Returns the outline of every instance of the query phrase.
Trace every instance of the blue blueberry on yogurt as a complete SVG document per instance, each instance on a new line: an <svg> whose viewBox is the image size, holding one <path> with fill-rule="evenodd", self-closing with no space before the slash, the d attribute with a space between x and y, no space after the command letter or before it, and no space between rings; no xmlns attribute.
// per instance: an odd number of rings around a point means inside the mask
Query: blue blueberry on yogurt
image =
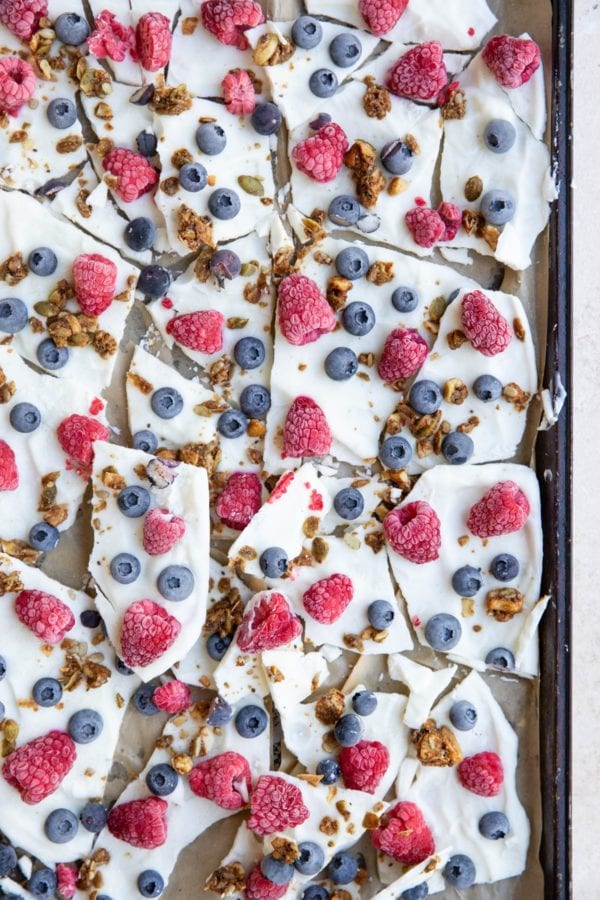
<svg viewBox="0 0 600 900"><path fill-rule="evenodd" d="M323 30L319 21L311 16L304 15L297 18L292 27L291 37L295 45L302 49L313 49L321 42L323 34Z"/></svg>

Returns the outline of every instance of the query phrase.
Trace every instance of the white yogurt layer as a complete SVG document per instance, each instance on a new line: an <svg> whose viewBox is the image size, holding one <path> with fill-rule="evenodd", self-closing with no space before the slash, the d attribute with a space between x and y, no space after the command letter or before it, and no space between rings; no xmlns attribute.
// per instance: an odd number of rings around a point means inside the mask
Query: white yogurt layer
<svg viewBox="0 0 600 900"><path fill-rule="evenodd" d="M21 355L36 365L40 366L36 353L38 346L49 336L44 327L44 318L35 311L35 304L46 299L63 278L72 284L72 264L81 253L97 253L113 261L117 267L115 298L111 304L98 318L99 330L106 332L119 342L123 333L126 319L132 304L137 270L131 265L124 262L117 252L52 214L50 210L35 200L15 192L0 192L0 231L4 237L4 257L20 253L25 264L32 250L48 245L56 253L58 264L54 273L46 278L30 272L15 285L4 284L0 298L18 298L27 306L30 317L28 325L12 337L11 346ZM99 393L109 384L116 359L116 354L103 357L90 345L85 347L70 346L68 362L63 367L54 371L57 376L76 381L91 393ZM75 299L67 301L65 309L75 313L81 311ZM31 324L33 318L38 324L34 328Z"/></svg>
<svg viewBox="0 0 600 900"><path fill-rule="evenodd" d="M0 653L6 661L7 675L0 683L0 699L6 708L5 717L18 723L17 748L53 730L67 731L69 718L80 709L91 709L101 714L103 725L101 736L88 744L76 743L76 760L56 791L37 804L28 804L21 800L18 791L0 775L0 828L12 843L49 865L77 859L90 852L94 836L81 826L73 840L61 844L50 841L45 835L44 822L54 809L67 808L77 816L88 801L101 798L104 792L127 702L139 683L137 677L123 675L116 669L114 652L104 636L101 627L90 629L80 623L81 612L94 608L90 598L49 578L40 571L0 554L0 577L19 576L19 590L39 590L55 596L69 607L75 618L75 624L60 644L51 646L43 643L16 615L14 605L18 592L7 590L0 604ZM40 707L32 698L32 688L38 679L47 677L62 681L64 688L60 702L55 707ZM76 671L72 660L98 664L106 668L106 681L96 688L83 674L67 688L68 677L62 669L67 665L69 673Z"/></svg>
<svg viewBox="0 0 600 900"><path fill-rule="evenodd" d="M398 502L402 496L402 491L379 480L377 476L369 478L358 471L356 476L339 478L325 476L321 481L321 485L327 488L333 501L340 490L350 487L359 490L364 502L364 508L361 514L350 521L340 516L332 505L327 515L323 517L319 526L320 534L324 535L332 533L341 525L353 531L358 526L371 529L378 526L378 520L375 516L375 512L383 501L392 502Z"/></svg>
<svg viewBox="0 0 600 900"><path fill-rule="evenodd" d="M373 900L398 900L402 893L425 882L439 890L440 873L448 859L450 854L448 850L439 851L422 862L409 868L406 872L398 877L394 876L395 880L388 884L373 896ZM381 874L385 873L385 868L390 858L381 856L378 860L379 870ZM393 869L401 872L405 867L394 864Z"/></svg>
<svg viewBox="0 0 600 900"><path fill-rule="evenodd" d="M425 625L432 616L441 613L449 613L458 619L462 627L462 636L449 656L458 662L483 669L488 652L499 647L506 648L514 654L516 672L530 676L538 673L537 625L547 603L547 598L539 599L542 553L539 487L534 471L525 466L510 464L491 464L486 466L436 467L423 474L400 508L408 503L424 500L433 507L441 523L441 546L437 560L423 564L412 563L387 547L393 572L407 604L409 614L419 640L427 646L424 634ZM469 511L496 482L513 480L527 497L531 511L526 523L519 531L482 539L470 534L466 524ZM503 587L516 588L523 596L523 610L508 621L498 621L486 612L486 592ZM451 582L454 572L466 564L482 570L484 584L476 596L465 600L453 590ZM518 560L520 568L517 578L508 583L497 582L490 573L490 563L499 553L510 553Z"/></svg>
<svg viewBox="0 0 600 900"><path fill-rule="evenodd" d="M183 658L199 638L205 616L208 581L208 552L209 538L208 493L206 470L181 463L171 471L175 476L171 484L164 488L155 487L135 470L145 466L154 458L142 452L97 442L94 446L95 452L93 480L94 498L93 524L94 530L94 545L90 559L90 570L104 596L98 595L97 602L112 642L119 650L121 628L126 610L135 600L152 599L180 622L182 628L177 638L161 656L147 666L134 669L146 682L165 671ZM103 482L103 472L108 467L114 467L127 486L141 485L151 493L151 509L158 507L184 519L186 532L168 553L155 556L147 554L143 546L144 517L130 518L121 513L117 505L118 489L111 489ZM192 571L195 587L187 599L180 601L168 601L158 591L157 578L167 565L183 565ZM141 575L130 584L120 584L111 576L110 565L112 559L121 552L133 553L142 563Z"/></svg>
<svg viewBox="0 0 600 900"><path fill-rule="evenodd" d="M451 666L436 670L432 670L418 663L399 653L388 656L388 669L390 677L407 685L410 690L403 720L406 725L411 728L419 728L428 715L435 700L449 685L457 670L457 666Z"/></svg>

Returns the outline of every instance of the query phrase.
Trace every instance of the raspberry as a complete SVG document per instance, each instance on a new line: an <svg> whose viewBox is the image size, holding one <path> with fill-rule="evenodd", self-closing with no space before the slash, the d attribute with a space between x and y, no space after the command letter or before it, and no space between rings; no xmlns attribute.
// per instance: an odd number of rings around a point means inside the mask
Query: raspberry
<svg viewBox="0 0 600 900"><path fill-rule="evenodd" d="M300 621L292 612L288 602L282 593L275 592L264 592L256 595L252 602L246 609L236 636L237 643L241 650L250 653L259 653L265 650L270 650L290 643L301 634L302 629Z"/></svg>
<svg viewBox="0 0 600 900"><path fill-rule="evenodd" d="M56 644L62 641L66 633L72 629L75 623L75 618L70 608L58 598L41 590L23 590L18 595L15 602L16 613L20 621L45 643L50 644Z"/></svg>
<svg viewBox="0 0 600 900"><path fill-rule="evenodd" d="M240 531L247 526L261 505L262 486L259 478L255 473L243 472L235 472L230 475L223 491L216 500L215 509L217 515L225 525L236 530Z"/></svg>
<svg viewBox="0 0 600 900"><path fill-rule="evenodd" d="M316 283L306 276L295 273L283 279L278 288L278 324L284 338L293 346L301 346L316 341L321 335L331 332L336 324L336 319L328 302Z"/></svg>
<svg viewBox="0 0 600 900"><path fill-rule="evenodd" d="M11 491L17 489L19 482L19 476L14 451L4 440L0 439L0 491Z"/></svg>
<svg viewBox="0 0 600 900"><path fill-rule="evenodd" d="M77 756L75 744L69 735L62 731L52 730L47 734L37 738L18 748L8 755L3 765L2 772L6 782L18 790L23 801L28 804L37 804L56 791L72 767Z"/></svg>
<svg viewBox="0 0 600 900"><path fill-rule="evenodd" d="M242 50L248 49L249 44L244 32L248 29L256 26L264 22L264 15L259 3L252 0L207 0L201 4L201 17L204 28L213 34L221 43L235 46Z"/></svg>
<svg viewBox="0 0 600 900"><path fill-rule="evenodd" d="M41 18L48 16L48 0L0 0L0 21L16 36L23 41L29 41L38 29Z"/></svg>
<svg viewBox="0 0 600 900"><path fill-rule="evenodd" d="M348 139L342 128L335 123L328 123L318 130L316 134L298 143L292 150L292 157L295 161L299 170L315 181L322 183L334 180L343 164L345 153L348 147Z"/></svg>
<svg viewBox="0 0 600 900"><path fill-rule="evenodd" d="M498 754L492 751L476 753L462 760L458 767L458 776L463 787L479 796L486 797L494 797L499 793L503 783L504 775L502 762Z"/></svg>
<svg viewBox="0 0 600 900"><path fill-rule="evenodd" d="M377 36L381 36L392 30L399 20L407 8L409 0L359 0L359 9L371 33Z"/></svg>
<svg viewBox="0 0 600 900"><path fill-rule="evenodd" d="M339 762L346 787L352 789L361 790L373 794L389 766L389 753L386 747L378 741L369 741L363 740L352 746L342 748L339 758Z"/></svg>
<svg viewBox="0 0 600 900"><path fill-rule="evenodd" d="M447 82L448 78L444 62L442 45L436 41L428 41L412 48L403 54L387 74L386 83L387 88L395 95L416 100L427 100L436 97Z"/></svg>
<svg viewBox="0 0 600 900"><path fill-rule="evenodd" d="M333 440L331 432L323 411L314 400L305 396L299 396L293 402L289 410L284 424L282 458L290 457L321 456L329 452Z"/></svg>
<svg viewBox="0 0 600 900"><path fill-rule="evenodd" d="M284 884L279 885L272 882L265 878L261 870L259 863L252 870L247 878L244 895L245 900L279 900L287 893L289 886L289 882Z"/></svg>
<svg viewBox="0 0 600 900"><path fill-rule="evenodd" d="M178 680L173 680L158 686L153 693L152 698L154 705L172 715L182 712L191 706L191 692L189 686Z"/></svg>
<svg viewBox="0 0 600 900"><path fill-rule="evenodd" d="M120 147L113 147L103 159L103 168L117 178L116 194L125 202L132 202L152 189L158 180L158 173L143 156L129 149Z"/></svg>
<svg viewBox="0 0 600 900"><path fill-rule="evenodd" d="M57 438L62 449L76 467L82 470L82 474L88 475L93 459L93 442L97 440L109 440L109 429L94 418L77 414L73 414L61 422L57 428Z"/></svg>
<svg viewBox="0 0 600 900"><path fill-rule="evenodd" d="M438 240L445 241L449 241L454 239L462 223L462 214L459 208L455 205L444 201L438 207L437 212L445 227L445 234Z"/></svg>
<svg viewBox="0 0 600 900"><path fill-rule="evenodd" d="M261 775L258 780L251 796L251 814L246 825L258 835L268 835L277 831L295 827L305 821L309 816L309 811L303 802L301 790L296 786L279 777L270 775Z"/></svg>
<svg viewBox="0 0 600 900"><path fill-rule="evenodd" d="M15 56L8 56L0 60L0 111L4 111L13 116L17 114L22 106L30 100L36 90L36 79L33 69L29 63Z"/></svg>
<svg viewBox="0 0 600 900"><path fill-rule="evenodd" d="M57 893L60 897L69 900L73 897L75 893L78 875L76 867L62 863L56 865L57 884L58 888Z"/></svg>
<svg viewBox="0 0 600 900"><path fill-rule="evenodd" d="M134 29L130 26L126 26L117 20L115 15L107 10L103 10L95 20L95 29L87 40L90 53L99 58L108 57L114 61L123 61L128 52L135 58L136 39Z"/></svg>
<svg viewBox="0 0 600 900"><path fill-rule="evenodd" d="M224 321L223 315L215 310L203 310L177 316L168 322L166 330L178 343L187 348L209 354L213 354L221 350L223 346L222 330Z"/></svg>
<svg viewBox="0 0 600 900"><path fill-rule="evenodd" d="M414 374L423 364L427 356L429 349L427 342L423 339L415 329L397 328L392 331L386 339L382 355L378 365L378 373L384 381L391 382L406 378Z"/></svg>
<svg viewBox="0 0 600 900"><path fill-rule="evenodd" d="M517 88L528 82L540 65L540 49L533 40L516 38L508 35L502 35L491 38L484 49L482 55L484 61L500 85L506 88Z"/></svg>
<svg viewBox="0 0 600 900"><path fill-rule="evenodd" d="M113 807L109 813L107 823L110 833L115 837L137 848L154 849L163 845L167 837L167 824L164 820L168 805L164 799L156 797L150 797L131 801Z"/></svg>
<svg viewBox="0 0 600 900"><path fill-rule="evenodd" d="M148 12L141 16L136 26L136 48L137 56L142 67L148 71L156 71L166 66L171 56L172 40L170 21L167 17L158 12Z"/></svg>
<svg viewBox="0 0 600 900"><path fill-rule="evenodd" d="M439 213L435 210L429 208L415 207L407 212L405 216L406 225L411 233L414 240L417 245L425 248L431 248L439 241L445 239L446 230L446 226Z"/></svg>
<svg viewBox="0 0 600 900"><path fill-rule="evenodd" d="M530 511L530 505L526 496L516 483L511 480L497 483L487 491L483 498L471 507L467 521L467 525L471 533L482 538L507 534L521 529L527 521Z"/></svg>
<svg viewBox="0 0 600 900"><path fill-rule="evenodd" d="M379 827L371 832L372 842L377 849L405 865L415 865L423 861L435 852L435 845L433 836L420 810L416 804L406 801L402 801L386 812Z"/></svg>
<svg viewBox="0 0 600 900"><path fill-rule="evenodd" d="M462 328L473 347L484 355L489 357L494 356L504 351L511 341L513 334L510 324L498 311L490 299L485 296L481 291L474 291L464 295L461 308Z"/></svg>
<svg viewBox="0 0 600 900"><path fill-rule="evenodd" d="M150 555L155 556L162 555L170 552L180 539L184 536L186 528L184 520L180 517L170 513L168 509L160 508L154 508L149 511L145 517L143 529L143 543L145 551Z"/></svg>
<svg viewBox="0 0 600 900"><path fill-rule="evenodd" d="M394 551L408 560L417 564L422 564L438 559L441 540L440 521L434 509L425 501L413 501L388 513L384 520L384 532L389 543Z"/></svg>
<svg viewBox="0 0 600 900"><path fill-rule="evenodd" d="M227 110L233 115L251 114L255 108L256 102L256 98L254 85L246 70L237 69L228 73L223 80L221 85Z"/></svg>
<svg viewBox="0 0 600 900"><path fill-rule="evenodd" d="M336 573L312 584L303 595L302 601L305 609L314 619L322 624L330 624L338 620L353 598L353 584L350 578L344 574Z"/></svg>
<svg viewBox="0 0 600 900"><path fill-rule="evenodd" d="M245 757L236 752L228 751L197 764L189 774L189 785L194 794L210 800L223 809L238 810L247 803L251 789L251 774L250 767Z"/></svg>
<svg viewBox="0 0 600 900"><path fill-rule="evenodd" d="M121 657L128 666L147 666L162 655L175 641L181 631L181 623L164 609L152 600L146 599L131 603L125 613L121 633Z"/></svg>
<svg viewBox="0 0 600 900"><path fill-rule="evenodd" d="M117 277L117 268L114 262L99 254L80 254L73 263L73 274L74 288L78 303L85 314L91 316L97 316L104 312L110 305L115 293Z"/></svg>

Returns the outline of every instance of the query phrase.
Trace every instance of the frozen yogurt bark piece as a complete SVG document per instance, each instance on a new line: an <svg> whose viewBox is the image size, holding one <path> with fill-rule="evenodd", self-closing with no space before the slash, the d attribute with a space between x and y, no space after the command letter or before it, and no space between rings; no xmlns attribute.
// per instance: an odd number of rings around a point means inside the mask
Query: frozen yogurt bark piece
<svg viewBox="0 0 600 900"><path fill-rule="evenodd" d="M4 237L4 264L10 267L9 282L5 278L0 305L10 300L13 316L0 322L0 333L21 356L36 365L70 381L74 379L92 394L101 392L110 382L116 357L116 352L133 299L137 271L132 265L125 263L116 251L53 215L48 207L17 192L0 192L0 228ZM83 254L98 254L108 261L115 275L113 298L107 308L97 316L83 315L80 303L75 299L73 284L73 263ZM40 248L48 248L56 257L56 266L50 275L35 274L28 263L31 252ZM10 309L3 306L8 318ZM74 320L65 314L74 314Z"/></svg>
<svg viewBox="0 0 600 900"><path fill-rule="evenodd" d="M209 532L207 476L205 470L182 463L172 465L141 451L97 443L93 470L94 508L94 545L90 559L90 569L102 593L98 595L97 602L111 640L125 662L147 681L162 673L184 657L199 637L206 613Z"/></svg>
<svg viewBox="0 0 600 900"><path fill-rule="evenodd" d="M452 660L478 668L493 665L515 670L518 674L532 676L538 673L537 627L548 600L539 597L542 554L539 488L533 469L515 464L492 464L484 466L436 467L423 474L407 498L383 520L391 566L406 602L417 636L422 643L449 654Z"/></svg>
<svg viewBox="0 0 600 900"><path fill-rule="evenodd" d="M427 717L437 697L443 693L450 683L457 670L456 665L433 670L415 662L403 654L399 653L388 656L388 669L390 677L407 685L410 691L403 719L406 725L411 728L418 728Z"/></svg>
<svg viewBox="0 0 600 900"><path fill-rule="evenodd" d="M341 526L355 530L358 526L362 526L362 530L372 530L378 526L382 514L386 506L399 502L403 493L400 488L391 487L376 476L370 478L358 470L355 476L331 477L326 474L326 466L321 483L329 492L333 502L328 514L321 520L319 531L321 535L331 534ZM351 508L352 519L347 518L349 514L343 503L344 492L350 489L359 493L361 500ZM340 506L341 514L336 510L336 505Z"/></svg>
<svg viewBox="0 0 600 900"><path fill-rule="evenodd" d="M3 717L3 765L0 774L0 828L13 844L32 854L47 865L79 858L90 851L94 836L80 824L67 844L48 839L44 824L53 811L65 808L77 818L86 803L103 795L127 702L139 683L135 676L123 674L116 666L115 655L102 630L101 621L89 597L47 577L43 572L0 554L1 631L0 652L6 673L0 682L0 699L5 710ZM37 779L17 769L25 754L41 768ZM55 760L49 748L54 740L60 743L62 760ZM45 686L41 679L51 679Z"/></svg>
<svg viewBox="0 0 600 900"><path fill-rule="evenodd" d="M396 900L406 891L426 883L428 886L432 882L439 889L441 877L438 873L445 866L450 854L448 850L438 852L416 865L412 866L404 873L373 895L374 900ZM383 857L378 861L380 867L385 864L387 858Z"/></svg>

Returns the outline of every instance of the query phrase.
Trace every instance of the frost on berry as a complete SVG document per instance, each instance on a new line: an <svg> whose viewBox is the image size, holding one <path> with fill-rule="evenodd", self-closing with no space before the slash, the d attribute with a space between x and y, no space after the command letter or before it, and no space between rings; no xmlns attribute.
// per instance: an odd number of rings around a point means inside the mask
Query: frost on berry
<svg viewBox="0 0 600 900"><path fill-rule="evenodd" d="M489 298L480 291L475 290L464 295L461 306L461 319L462 329L474 348L489 357L494 356L504 351L508 346L513 336L513 330L508 321L502 316Z"/></svg>
<svg viewBox="0 0 600 900"><path fill-rule="evenodd" d="M423 339L415 329L397 328L392 331L386 339L382 355L378 365L378 373L385 382L392 382L414 375L423 364L427 356L429 349L427 342Z"/></svg>
<svg viewBox="0 0 600 900"><path fill-rule="evenodd" d="M70 900L75 894L78 875L75 865L68 865L60 862L56 867L56 871L58 887L58 895L65 900Z"/></svg>
<svg viewBox="0 0 600 900"><path fill-rule="evenodd" d="M530 513L530 505L526 495L516 483L510 481L499 482L489 489L482 499L473 505L468 513L467 526L473 535L484 538L506 534L519 530L525 525Z"/></svg>
<svg viewBox="0 0 600 900"><path fill-rule="evenodd" d="M3 764L2 773L7 783L19 791L22 800L28 804L37 804L55 792L72 767L77 756L76 747L70 736L64 732L53 730L47 734L39 737L21 746L8 755Z"/></svg>
<svg viewBox="0 0 600 900"><path fill-rule="evenodd" d="M185 522L182 518L171 513L167 509L153 508L145 516L143 528L143 543L145 551L150 555L155 556L169 553L184 535L186 530Z"/></svg>
<svg viewBox="0 0 600 900"><path fill-rule="evenodd" d="M417 564L423 564L438 559L441 542L441 530L440 521L434 509L425 501L413 501L395 509L388 513L383 523L386 539L394 551L406 559Z"/></svg>
<svg viewBox="0 0 600 900"><path fill-rule="evenodd" d="M56 644L62 641L66 633L72 629L75 623L75 618L72 611L65 603L55 596L40 590L31 589L21 591L17 596L15 602L15 611L20 621L27 627L43 642L49 644Z"/></svg>
<svg viewBox="0 0 600 900"><path fill-rule="evenodd" d="M406 865L417 865L435 852L435 843L431 832L420 810L416 804L406 801L402 801L386 812L379 827L371 832L372 843L379 851Z"/></svg>
<svg viewBox="0 0 600 900"><path fill-rule="evenodd" d="M57 439L63 451L76 467L82 469L82 473L87 477L93 461L93 442L101 440L107 441L109 437L109 429L101 423L97 419L77 414L73 414L61 422L57 428Z"/></svg>
<svg viewBox="0 0 600 900"><path fill-rule="evenodd" d="M176 640L181 630L181 622L152 600L145 599L131 603L125 613L121 633L121 657L128 666L148 666L166 652Z"/></svg>
<svg viewBox="0 0 600 900"><path fill-rule="evenodd" d="M166 328L167 332L178 343L187 348L209 354L213 354L220 351L223 346L223 330L224 318L222 314L215 310L202 310L177 316L169 321Z"/></svg>
<svg viewBox="0 0 600 900"><path fill-rule="evenodd" d="M232 114L237 115L247 115L252 113L256 104L256 97L254 85L247 71L242 69L238 69L228 73L222 81L221 86L227 110Z"/></svg>
<svg viewBox="0 0 600 900"><path fill-rule="evenodd" d="M225 525L239 531L246 527L261 506L262 486L259 478L255 473L247 472L234 472L230 476L222 492L218 497L215 504L215 511L217 515Z"/></svg>
<svg viewBox="0 0 600 900"><path fill-rule="evenodd" d="M393 29L407 8L409 0L359 0L359 10L364 20L372 34L380 37L386 34Z"/></svg>
<svg viewBox="0 0 600 900"><path fill-rule="evenodd" d="M280 330L284 338L292 345L301 346L316 341L321 335L332 332L337 322L330 306L316 282L304 275L294 273L283 279L278 288L278 321Z"/></svg>
<svg viewBox="0 0 600 900"><path fill-rule="evenodd" d="M438 241L445 240L447 228L438 211L429 208L415 207L407 212L405 216L405 222L416 244L424 248L428 249L434 246Z"/></svg>
<svg viewBox="0 0 600 900"><path fill-rule="evenodd" d="M504 774L502 762L498 754L492 751L478 753L463 760L458 767L458 776L463 787L479 796L486 797L492 797L497 796L501 789L504 779Z"/></svg>
<svg viewBox="0 0 600 900"><path fill-rule="evenodd" d="M284 424L283 435L282 458L291 457L297 458L301 457L322 456L329 452L333 439L332 434L322 409L311 397L299 396L293 402L289 410Z"/></svg>
<svg viewBox="0 0 600 900"><path fill-rule="evenodd" d="M116 15L108 10L104 10L95 18L94 29L87 41L89 52L98 58L106 57L118 62L123 61L129 53L134 58L136 45L135 32L131 26L126 26L117 20Z"/></svg>
<svg viewBox="0 0 600 900"><path fill-rule="evenodd" d="M0 492L16 490L19 484L19 477L15 454L11 447L4 440L0 439Z"/></svg>
<svg viewBox="0 0 600 900"><path fill-rule="evenodd" d="M192 701L190 688L184 683L178 680L173 680L157 686L152 696L153 703L160 709L172 715L182 712L191 706Z"/></svg>
<svg viewBox="0 0 600 900"><path fill-rule="evenodd" d="M167 836L167 824L164 818L169 804L163 799L156 797L149 797L120 804L112 808L109 813L107 823L110 834L134 847L150 850L161 846L165 843Z"/></svg>
<svg viewBox="0 0 600 900"><path fill-rule="evenodd" d="M121 147L113 147L103 159L102 163L104 169L115 177L117 181L115 191L124 202L132 202L152 189L158 180L158 172L153 168L145 157L131 150Z"/></svg>
<svg viewBox="0 0 600 900"><path fill-rule="evenodd" d="M518 88L529 81L540 65L540 50L537 44L529 39L516 38L509 35L499 35L490 39L483 51L482 56L484 61L500 85L505 88L512 89Z"/></svg>
<svg viewBox="0 0 600 900"><path fill-rule="evenodd" d="M0 112L4 111L13 116L17 115L21 107L31 99L35 91L36 85L36 80L34 71L30 64L16 56L8 56L0 60Z"/></svg>
<svg viewBox="0 0 600 900"><path fill-rule="evenodd" d="M74 289L77 300L83 312L91 316L98 316L110 306L116 289L117 275L118 274L116 264L111 260L99 254L80 254L75 260L72 267Z"/></svg>
<svg viewBox="0 0 600 900"><path fill-rule="evenodd" d="M300 620L292 612L288 602L283 594L273 591L266 591L256 595L246 608L243 618L236 635L236 641L241 650L248 653L257 653L283 646L292 642L301 634L302 628Z"/></svg>
<svg viewBox="0 0 600 900"><path fill-rule="evenodd" d="M291 154L299 170L312 179L320 183L324 183L334 180L343 164L345 152L348 148L348 139L342 128L335 123L331 122L323 126L312 136L298 143L293 149Z"/></svg>
<svg viewBox="0 0 600 900"><path fill-rule="evenodd" d="M256 864L247 878L244 896L246 900L279 900L288 893L289 883L278 885L270 881L263 876L261 869L260 864Z"/></svg>
<svg viewBox="0 0 600 900"><path fill-rule="evenodd" d="M336 573L316 582L307 589L303 595L302 601L305 609L314 619L322 624L331 624L339 619L353 598L354 592L353 583L349 577L340 573Z"/></svg>
<svg viewBox="0 0 600 900"><path fill-rule="evenodd" d="M305 821L309 816L309 811L305 805L299 787L279 777L270 775L264 775L259 777L251 797L251 814L247 824L251 830L260 835L267 835L288 828L293 828Z"/></svg>
<svg viewBox="0 0 600 900"><path fill-rule="evenodd" d="M351 747L343 747L340 752L339 761L345 786L351 789L361 790L370 793L374 793L382 778L385 774L389 766L389 751L384 745L377 741L368 741L364 740Z"/></svg>
<svg viewBox="0 0 600 900"><path fill-rule="evenodd" d="M157 71L167 65L170 59L172 44L171 24L169 18L158 12L148 12L141 16L136 27L136 48L137 56L143 68L148 71Z"/></svg>
<svg viewBox="0 0 600 900"><path fill-rule="evenodd" d="M248 29L256 26L264 22L264 15L260 4L251 0L207 0L201 4L200 10L203 27L210 32L223 44L236 46L240 50L248 50L249 44L244 32Z"/></svg>
<svg viewBox="0 0 600 900"><path fill-rule="evenodd" d="M23 41L29 41L38 29L41 18L48 17L48 0L0 0L0 22L6 26L16 37Z"/></svg>
<svg viewBox="0 0 600 900"><path fill-rule="evenodd" d="M437 41L428 41L412 48L402 55L388 73L386 79L386 87L397 96L410 98L416 100L428 100L436 98L447 82L448 78L444 62L442 45Z"/></svg>
<svg viewBox="0 0 600 900"><path fill-rule="evenodd" d="M189 780L190 787L194 794L210 800L220 807L229 810L237 810L247 804L251 789L251 774L250 767L245 757L236 752L228 751L197 764L190 773Z"/></svg>

